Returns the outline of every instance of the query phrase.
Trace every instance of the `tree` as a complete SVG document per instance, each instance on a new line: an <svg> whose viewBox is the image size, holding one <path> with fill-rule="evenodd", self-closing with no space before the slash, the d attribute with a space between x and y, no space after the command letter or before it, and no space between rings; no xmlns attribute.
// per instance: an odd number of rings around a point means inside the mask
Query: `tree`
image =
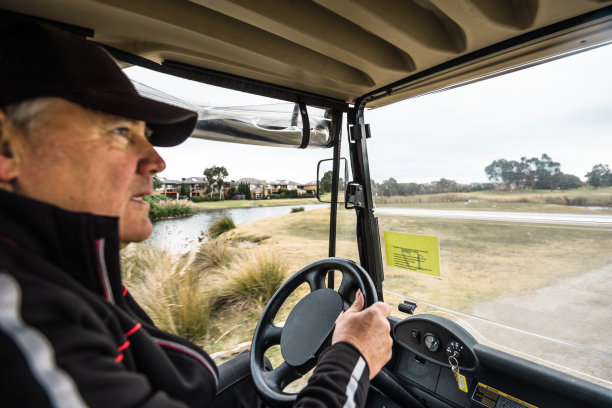
<svg viewBox="0 0 612 408"><path fill-rule="evenodd" d="M225 184L225 180L228 176L227 169L223 166L217 166L213 165L213 166L205 169L203 173L211 190L211 197L212 197L214 190L215 185L219 192L219 198L221 199L223 196L223 187Z"/></svg>
<svg viewBox="0 0 612 408"><path fill-rule="evenodd" d="M180 191L180 196L188 197L190 196L190 192L189 187L187 184L181 184Z"/></svg>
<svg viewBox="0 0 612 408"><path fill-rule="evenodd" d="M246 199L251 199L250 194L250 185L247 183L242 182L238 185L237 194L242 195L244 195Z"/></svg>
<svg viewBox="0 0 612 408"><path fill-rule="evenodd" d="M490 180L495 181L502 181L507 188L514 186L519 187L525 178L525 173L522 171L524 166L520 163L513 160L499 159L492 162L489 166L485 167L485 172Z"/></svg>
<svg viewBox="0 0 612 408"><path fill-rule="evenodd" d="M537 189L554 189L559 186L555 184L555 176L561 173L560 170L560 164L553 161L547 154L542 154L541 159L539 160L534 158L536 161L536 169L535 171L536 175L535 179L536 179L534 187Z"/></svg>
<svg viewBox="0 0 612 408"><path fill-rule="evenodd" d="M579 177L569 174L560 173L555 175L555 179L554 183L556 184L558 189L564 190L573 189L581 187L582 183Z"/></svg>
<svg viewBox="0 0 612 408"><path fill-rule="evenodd" d="M490 180L495 181L502 181L506 187L544 189L554 189L558 188L561 177L560 163L553 161L547 154L543 153L540 158L535 157L529 158L525 157L521 157L520 162L513 160L499 159L492 162L489 166L485 167L485 172Z"/></svg>
<svg viewBox="0 0 612 408"><path fill-rule="evenodd" d="M153 175L153 186L155 190L159 189L163 187L163 183L157 175Z"/></svg>
<svg viewBox="0 0 612 408"><path fill-rule="evenodd" d="M400 189L399 191L399 186L397 182L394 178L389 178L388 180L384 180L381 184L379 188L379 191L381 195L386 196L394 196L399 195Z"/></svg>
<svg viewBox="0 0 612 408"><path fill-rule="evenodd" d="M612 186L612 173L608 165L599 163L601 164L594 165L591 171L584 176L588 179L588 184L596 188L602 186Z"/></svg>
<svg viewBox="0 0 612 408"><path fill-rule="evenodd" d="M331 192L332 188L332 185L333 173L330 169L330 171L325 172L323 176L319 182L319 185L321 192Z"/></svg>
<svg viewBox="0 0 612 408"><path fill-rule="evenodd" d="M422 193L424 189L423 185L417 183L411 182L409 183L398 183L399 191L399 195L405 196L409 195L413 195L422 194Z"/></svg>
<svg viewBox="0 0 612 408"><path fill-rule="evenodd" d="M444 178L439 179L441 180L435 182L435 188L434 192L437 193L443 193L456 192L458 191L458 187L457 183L453 180L449 180Z"/></svg>

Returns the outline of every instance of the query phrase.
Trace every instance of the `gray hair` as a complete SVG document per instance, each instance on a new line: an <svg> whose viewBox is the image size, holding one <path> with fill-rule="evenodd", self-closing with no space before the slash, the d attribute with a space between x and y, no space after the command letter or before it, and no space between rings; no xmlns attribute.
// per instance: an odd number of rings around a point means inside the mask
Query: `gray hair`
<svg viewBox="0 0 612 408"><path fill-rule="evenodd" d="M37 118L47 107L53 98L49 97L40 97L6 105L2 109L6 116L7 122L12 126L27 135L32 125Z"/></svg>

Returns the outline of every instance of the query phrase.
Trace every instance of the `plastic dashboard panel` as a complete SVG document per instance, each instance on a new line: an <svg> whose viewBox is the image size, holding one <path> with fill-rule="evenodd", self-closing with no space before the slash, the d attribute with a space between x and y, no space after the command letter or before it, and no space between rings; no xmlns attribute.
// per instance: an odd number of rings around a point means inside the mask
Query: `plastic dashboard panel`
<svg viewBox="0 0 612 408"><path fill-rule="evenodd" d="M608 389L547 367L537 364L478 343L465 329L448 319L433 315L423 314L400 320L396 318L391 319L393 336L395 344L392 361L386 366L391 379L427 406L440 408L504 406L508 403L514 407L553 407L558 408L581 407L612 407L612 392ZM460 373L465 376L469 391L465 393L459 389L448 362L447 347L450 342L458 342L463 348L458 359ZM431 352L424 343L425 334L434 334L440 343L437 351ZM480 403L481 395L486 395L489 388L499 395L499 404ZM386 395L401 405L402 396L397 393L392 397L390 392ZM375 404L368 407L394 406L385 403ZM415 339L414 330L418 330L419 338Z"/></svg>
<svg viewBox="0 0 612 408"><path fill-rule="evenodd" d="M458 359L460 371L473 371L477 368L478 360L472 348L478 343L467 331L453 322L438 316L425 314L407 318L393 327L393 334L395 341L413 352L420 357L444 367L451 368L447 358L453 351L453 345L458 345L460 349ZM433 352L428 349L424 341L427 335L434 336L439 342L438 349Z"/></svg>

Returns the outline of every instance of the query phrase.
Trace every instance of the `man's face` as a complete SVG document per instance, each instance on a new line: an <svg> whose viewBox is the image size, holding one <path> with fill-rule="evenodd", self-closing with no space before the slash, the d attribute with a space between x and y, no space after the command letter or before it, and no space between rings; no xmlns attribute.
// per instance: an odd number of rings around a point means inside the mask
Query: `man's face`
<svg viewBox="0 0 612 408"><path fill-rule="evenodd" d="M30 143L20 149L18 174L14 192L73 211L120 217L119 234L122 245L146 239L153 231L148 216L149 205L141 198L152 192L152 175L163 170L166 164L145 137L145 122L129 120L85 109L80 106L61 99L53 99L46 110L38 116L28 135Z"/></svg>

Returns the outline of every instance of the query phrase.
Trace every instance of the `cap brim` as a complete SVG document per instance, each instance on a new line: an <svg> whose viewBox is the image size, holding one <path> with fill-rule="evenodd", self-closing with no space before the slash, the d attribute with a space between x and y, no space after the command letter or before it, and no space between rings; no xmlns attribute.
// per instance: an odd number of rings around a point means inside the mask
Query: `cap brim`
<svg viewBox="0 0 612 408"><path fill-rule="evenodd" d="M67 99L89 108L129 119L145 121L152 132L150 140L154 146L167 147L178 145L188 138L193 131L197 123L197 113L192 111L133 94L119 94L115 92L94 92L89 91L81 93L77 92L62 96Z"/></svg>

